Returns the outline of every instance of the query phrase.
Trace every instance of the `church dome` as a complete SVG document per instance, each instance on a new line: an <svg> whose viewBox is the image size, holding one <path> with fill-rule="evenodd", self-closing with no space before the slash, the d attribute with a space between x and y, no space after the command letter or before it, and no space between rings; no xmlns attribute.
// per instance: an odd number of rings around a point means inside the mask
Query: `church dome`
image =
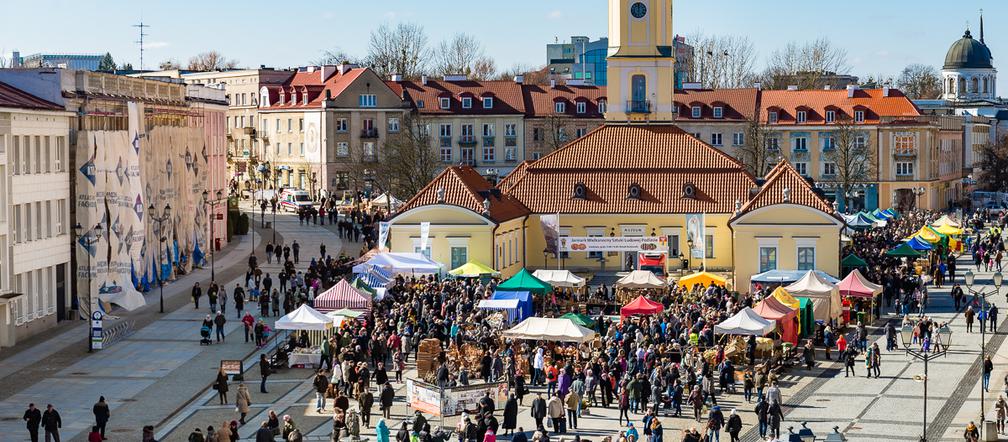
<svg viewBox="0 0 1008 442"><path fill-rule="evenodd" d="M983 42L973 39L968 29L961 39L952 44L947 53L943 69L982 68L993 68L992 61L992 56L988 47Z"/></svg>

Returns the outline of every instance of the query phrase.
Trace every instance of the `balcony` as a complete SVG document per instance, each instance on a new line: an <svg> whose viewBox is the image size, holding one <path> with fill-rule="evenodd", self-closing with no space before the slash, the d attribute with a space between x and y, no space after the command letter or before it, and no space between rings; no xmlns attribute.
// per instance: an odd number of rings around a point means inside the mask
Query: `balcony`
<svg viewBox="0 0 1008 442"><path fill-rule="evenodd" d="M791 155L792 159L798 161L805 161L809 160L809 151L806 149L794 149Z"/></svg>
<svg viewBox="0 0 1008 442"><path fill-rule="evenodd" d="M917 158L917 153L916 149L912 148L895 148L893 151L893 156L896 158Z"/></svg>
<svg viewBox="0 0 1008 442"><path fill-rule="evenodd" d="M247 126L242 128L243 133L246 135L254 137L256 136L256 128Z"/></svg>
<svg viewBox="0 0 1008 442"><path fill-rule="evenodd" d="M517 137L514 135L506 135L504 138L504 142L506 147L513 147L517 146Z"/></svg>
<svg viewBox="0 0 1008 442"><path fill-rule="evenodd" d="M648 114L652 112L651 107L651 102L648 100L627 100L626 103L625 113L639 113Z"/></svg>
<svg viewBox="0 0 1008 442"><path fill-rule="evenodd" d="M488 147L494 147L495 143L495 136L483 136L483 146Z"/></svg>
<svg viewBox="0 0 1008 442"><path fill-rule="evenodd" d="M476 146L477 142L475 136L461 136L458 140L458 145L466 147L472 147Z"/></svg>
<svg viewBox="0 0 1008 442"><path fill-rule="evenodd" d="M374 139L379 137L377 129L372 128L370 129L362 129L360 133L360 138L363 139Z"/></svg>

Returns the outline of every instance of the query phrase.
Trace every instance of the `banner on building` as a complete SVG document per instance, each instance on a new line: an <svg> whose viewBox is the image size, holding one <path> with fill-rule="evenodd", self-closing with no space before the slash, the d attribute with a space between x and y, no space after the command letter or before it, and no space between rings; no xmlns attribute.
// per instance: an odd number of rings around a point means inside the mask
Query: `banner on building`
<svg viewBox="0 0 1008 442"><path fill-rule="evenodd" d="M428 249L429 242L430 228L430 222L421 222L420 229L420 249L422 253Z"/></svg>
<svg viewBox="0 0 1008 442"><path fill-rule="evenodd" d="M689 255L693 258L705 258L706 254L705 225L705 214L685 214L686 226L687 244L692 244Z"/></svg>
<svg viewBox="0 0 1008 442"><path fill-rule="evenodd" d="M588 252L611 251L661 253L667 251L667 236L627 237L622 236L618 237L564 237L559 238L561 252Z"/></svg>
<svg viewBox="0 0 1008 442"><path fill-rule="evenodd" d="M321 130L321 112L315 111L311 112L305 112L303 115L305 151L304 151L305 161L311 165L318 164L322 162L321 152L322 140L323 135Z"/></svg>
<svg viewBox="0 0 1008 442"><path fill-rule="evenodd" d="M551 253L555 255L558 254L560 246L559 243L559 214L551 214L547 215L541 215L540 220L543 232L545 243L545 252Z"/></svg>
<svg viewBox="0 0 1008 442"><path fill-rule="evenodd" d="M387 244L390 226L388 222L379 222L379 236L378 247L380 251L386 249L386 244Z"/></svg>

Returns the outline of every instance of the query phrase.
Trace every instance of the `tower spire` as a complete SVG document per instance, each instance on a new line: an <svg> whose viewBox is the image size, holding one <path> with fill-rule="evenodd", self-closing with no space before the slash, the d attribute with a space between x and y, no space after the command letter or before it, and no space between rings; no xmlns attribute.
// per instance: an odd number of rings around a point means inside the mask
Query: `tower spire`
<svg viewBox="0 0 1008 442"><path fill-rule="evenodd" d="M983 11L984 10L980 9L980 42L984 44L984 31L983 18L982 13L983 15Z"/></svg>

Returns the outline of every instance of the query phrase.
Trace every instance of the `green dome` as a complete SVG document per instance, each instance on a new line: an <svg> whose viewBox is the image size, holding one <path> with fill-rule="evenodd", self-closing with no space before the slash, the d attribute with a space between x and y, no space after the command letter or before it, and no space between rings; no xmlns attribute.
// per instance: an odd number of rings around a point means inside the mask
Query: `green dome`
<svg viewBox="0 0 1008 442"><path fill-rule="evenodd" d="M992 57L989 48L981 41L973 39L968 29L960 40L955 42L948 50L943 68L944 69L981 68L994 68L991 61Z"/></svg>

